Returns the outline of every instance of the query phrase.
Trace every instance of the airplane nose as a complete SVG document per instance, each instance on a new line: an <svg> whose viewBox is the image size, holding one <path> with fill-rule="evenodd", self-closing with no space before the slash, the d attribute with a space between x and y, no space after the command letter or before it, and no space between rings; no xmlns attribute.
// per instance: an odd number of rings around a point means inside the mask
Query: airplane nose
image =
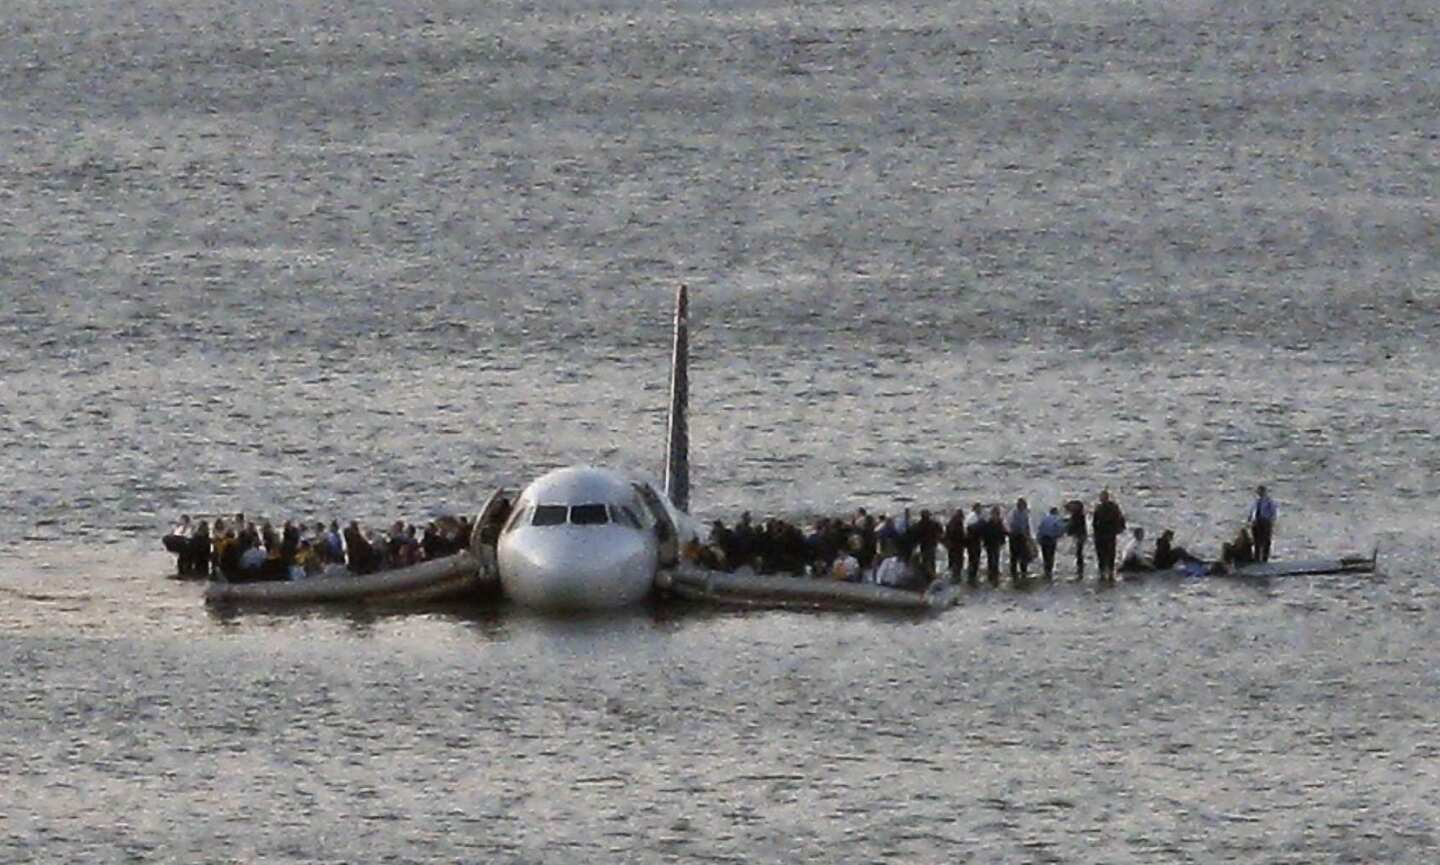
<svg viewBox="0 0 1440 865"><path fill-rule="evenodd" d="M601 609L627 605L643 599L651 590L654 574L653 562L643 541L635 532L616 528L586 528L554 527L521 534L501 551L501 578L503 588L514 600L528 606L556 609Z"/></svg>

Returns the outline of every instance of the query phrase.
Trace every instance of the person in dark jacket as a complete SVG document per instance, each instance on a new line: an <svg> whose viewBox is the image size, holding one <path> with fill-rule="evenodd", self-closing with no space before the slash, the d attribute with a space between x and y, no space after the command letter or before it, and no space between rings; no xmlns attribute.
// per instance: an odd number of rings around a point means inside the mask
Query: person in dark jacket
<svg viewBox="0 0 1440 865"><path fill-rule="evenodd" d="M1169 570L1179 565L1204 564L1201 560L1189 553L1185 548L1174 545L1174 531L1167 528L1161 533L1156 542L1153 563L1156 570Z"/></svg>
<svg viewBox="0 0 1440 865"><path fill-rule="evenodd" d="M937 549L944 535L944 529L939 522L934 519L929 510L922 510L919 519L912 528L920 558L920 569L927 584L936 577L936 555Z"/></svg>
<svg viewBox="0 0 1440 865"><path fill-rule="evenodd" d="M1028 504L1024 498L1019 498L1011 512L1007 527L1007 535L1009 543L1010 571L1012 582L1028 580L1028 566L1031 560L1030 551L1032 532Z"/></svg>
<svg viewBox="0 0 1440 865"><path fill-rule="evenodd" d="M734 528L732 534L733 551L734 556L731 562L732 568L744 567L752 564L756 554L757 539L758 534L753 524L750 512L745 511Z"/></svg>
<svg viewBox="0 0 1440 865"><path fill-rule="evenodd" d="M988 516L981 524L981 538L985 549L987 570L987 577L992 586L998 586L1001 577L1000 564L1001 552L1007 542L1007 533L1004 518L999 506L993 506Z"/></svg>
<svg viewBox="0 0 1440 865"><path fill-rule="evenodd" d="M234 532L228 529L222 532L218 531L211 536L211 561L212 565L211 574L212 578L228 579L228 563L233 564L233 557L232 550L236 547L237 543ZM217 520L217 528L221 521Z"/></svg>
<svg viewBox="0 0 1440 865"><path fill-rule="evenodd" d="M949 571L951 582L957 583L961 581L965 563L966 535L965 529L966 517L963 507L956 509L946 524L944 534L944 544L947 550L947 555L949 562Z"/></svg>
<svg viewBox="0 0 1440 865"><path fill-rule="evenodd" d="M189 574L205 577L210 576L211 554L211 540L208 522L202 520L189 540L187 547L188 560L190 569Z"/></svg>
<svg viewBox="0 0 1440 865"><path fill-rule="evenodd" d="M371 545L360 529L357 522L353 520L343 533L348 556L348 566L351 572L356 575L362 575L372 573L376 566L376 555Z"/></svg>
<svg viewBox="0 0 1440 865"><path fill-rule="evenodd" d="M901 517L894 521L896 532L896 554L906 565L910 564L915 551L917 538L914 524L911 519L909 507L903 509Z"/></svg>
<svg viewBox="0 0 1440 865"><path fill-rule="evenodd" d="M806 541L807 548L806 555L807 560L816 566L815 571L828 576L831 568L841 548L835 535L830 518L820 517Z"/></svg>
<svg viewBox="0 0 1440 865"><path fill-rule="evenodd" d="M877 529L874 516L867 513L862 512L856 527L859 548L856 554L861 570L868 572L876 561Z"/></svg>
<svg viewBox="0 0 1440 865"><path fill-rule="evenodd" d="M1126 521L1122 509L1113 501L1108 489L1101 492L1099 501L1093 513L1092 523L1098 568L1101 580L1114 581L1115 575L1117 537L1126 530Z"/></svg>
<svg viewBox="0 0 1440 865"><path fill-rule="evenodd" d="M1234 540L1222 545L1222 563L1226 566L1241 566L1255 562L1253 540L1248 527L1241 527Z"/></svg>
<svg viewBox="0 0 1440 865"><path fill-rule="evenodd" d="M286 567L294 563L299 548L300 538L300 532L297 526L290 520L285 520L282 530L280 549L280 559Z"/></svg>
<svg viewBox="0 0 1440 865"><path fill-rule="evenodd" d="M428 561L442 557L445 546L434 521L429 521L422 532L420 544L424 556Z"/></svg>
<svg viewBox="0 0 1440 865"><path fill-rule="evenodd" d="M709 537L709 545L719 550L720 557L723 561L722 570L732 571L736 568L735 561L737 557L733 534L721 519L715 519L711 526Z"/></svg>
<svg viewBox="0 0 1440 865"><path fill-rule="evenodd" d="M264 520L262 523L259 536L262 544L267 554L277 554L281 548L280 537L269 520Z"/></svg>
<svg viewBox="0 0 1440 865"><path fill-rule="evenodd" d="M233 582L241 581L241 559L244 553L252 544L252 538L250 533L246 532L235 538L227 538L217 564L222 576L227 580Z"/></svg>
<svg viewBox="0 0 1440 865"><path fill-rule="evenodd" d="M804 532L796 525L790 521L780 520L776 526L777 556L777 571L798 577L804 575L809 553ZM838 555L839 549L833 529L827 529L827 536ZM834 555L830 560L833 564Z"/></svg>
<svg viewBox="0 0 1440 865"><path fill-rule="evenodd" d="M1084 554L1088 536L1085 508L1083 501L1076 499L1067 503L1066 508L1067 513L1066 522L1066 536L1073 538L1075 546L1076 581L1084 580L1085 562Z"/></svg>
<svg viewBox="0 0 1440 865"><path fill-rule="evenodd" d="M385 539L383 559L385 569L401 567L407 564L406 557L407 536L405 523L401 520L396 520Z"/></svg>

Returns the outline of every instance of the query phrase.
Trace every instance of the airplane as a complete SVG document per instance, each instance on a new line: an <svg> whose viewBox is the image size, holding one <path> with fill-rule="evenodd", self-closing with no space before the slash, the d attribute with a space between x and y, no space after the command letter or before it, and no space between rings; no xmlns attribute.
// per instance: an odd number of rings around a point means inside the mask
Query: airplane
<svg viewBox="0 0 1440 865"><path fill-rule="evenodd" d="M688 545L702 538L699 524L689 516L688 367L688 292L681 284L676 296L664 488L609 468L582 465L557 469L536 479L521 491L507 517L499 517L505 503L504 490L494 490L475 519L467 555L446 557L400 569L359 576L349 575L251 583L212 582L205 591L206 603L304 603L365 600L436 599L467 594L487 584L520 606L548 612L604 610L630 606L658 593L721 603L750 601L941 610L953 603L959 589L942 579L922 593L880 585L703 571L680 561Z"/></svg>
<svg viewBox="0 0 1440 865"><path fill-rule="evenodd" d="M659 573L677 564L683 547L700 536L698 524L689 516L688 403L688 290L681 284L676 295L664 488L659 491L651 482L611 469L585 465L556 469L531 482L519 495L494 544L493 561L502 593L521 606L552 611L612 609L638 603L653 594ZM498 490L480 514L477 530L498 498Z"/></svg>

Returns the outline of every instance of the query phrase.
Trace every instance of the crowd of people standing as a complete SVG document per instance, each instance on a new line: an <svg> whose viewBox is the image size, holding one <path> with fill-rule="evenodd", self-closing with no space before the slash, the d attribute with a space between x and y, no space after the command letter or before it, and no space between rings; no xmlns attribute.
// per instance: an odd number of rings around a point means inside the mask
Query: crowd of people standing
<svg viewBox="0 0 1440 865"><path fill-rule="evenodd" d="M1109 490L1102 490L1091 512L1078 498L1053 507L1035 520L1027 500L1019 497L1009 509L975 502L968 509L956 507L944 521L926 509L914 517L909 507L894 515L873 515L861 507L849 516L819 518L807 532L789 520L774 517L758 523L746 511L732 527L717 519L711 526L709 542L691 550L690 557L702 566L731 572L746 567L760 573L820 577L920 589L941 575L936 569L943 549L949 580L978 585L982 576L993 586L1002 580L1002 560L1006 560L1010 580L1018 584L1028 580L1038 559L1039 577L1054 579L1058 556L1067 541L1073 551L1074 579L1085 580L1089 549L1100 581L1114 581L1117 571L1167 569L1182 565L1225 567L1268 560L1277 507L1261 486L1247 522L1233 541L1223 545L1218 566L1194 556L1174 543L1174 532L1166 528L1147 551L1143 528L1133 528L1122 551L1120 543L1128 528L1126 515Z"/></svg>
<svg viewBox="0 0 1440 865"><path fill-rule="evenodd" d="M748 567L758 573L821 577L905 588L924 588L937 578L942 549L949 580L978 586L982 573L992 586L1001 583L1003 557L1008 556L1009 579L1017 584L1027 581L1038 557L1041 577L1053 580L1061 547L1068 539L1073 551L1075 580L1085 579L1088 547L1092 547L1099 580L1114 581L1118 570L1162 570L1182 565L1224 568L1269 559L1278 507L1261 485L1244 526L1222 549L1218 564L1203 560L1174 544L1174 531L1164 530L1147 553L1143 529L1134 528L1123 552L1116 552L1129 523L1109 490L1101 490L1091 513L1078 498L1050 508L1035 521L1024 497L1007 510L975 501L969 509L957 508L943 521L929 510L873 515L863 507L846 517L820 517L808 531L781 517L756 523L746 511L732 527L715 520L706 543L695 543L686 555L700 566L729 572ZM233 582L303 578L329 572L363 575L455 554L467 546L473 529L466 517L441 517L420 528L397 519L388 532L369 532L353 519L343 531L338 523L285 521L278 531L267 519L257 524L238 512L230 519L192 522L187 514L164 539L166 548L176 555L180 575L220 578ZM509 509L504 502L481 532L496 535Z"/></svg>
<svg viewBox="0 0 1440 865"><path fill-rule="evenodd" d="M165 548L177 556L177 571L183 576L222 578L231 582L298 579L333 571L361 575L410 565L456 553L468 544L471 527L466 517L442 517L427 523L423 529L402 520L395 521L387 532L372 532L353 520L342 530L338 521L306 523L287 519L277 531L270 520L255 522L238 512L232 519L194 520L184 514L164 539Z"/></svg>

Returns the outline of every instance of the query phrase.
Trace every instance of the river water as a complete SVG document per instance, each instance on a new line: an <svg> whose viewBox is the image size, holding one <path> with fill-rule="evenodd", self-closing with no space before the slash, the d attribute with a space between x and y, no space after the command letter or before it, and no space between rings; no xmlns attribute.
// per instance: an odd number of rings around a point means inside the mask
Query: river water
<svg viewBox="0 0 1440 865"><path fill-rule="evenodd" d="M559 862L595 861L1432 862L1440 850L1440 598L1431 552L1440 538L1437 35L1427 3L787 3L211 3L18 0L0 30L0 769L0 861ZM170 570L156 538L179 511L388 521L468 508L553 466L587 461L660 472L671 294L682 280L693 288L693 484L696 515L797 514L1028 499L1044 506L1111 487L1132 520L1209 554L1236 528L1256 482L1278 494L1280 557L1381 549L1381 574L1250 582L1173 580L976 590L941 618L655 609L581 622L536 618L506 606L385 613L213 614Z"/></svg>

